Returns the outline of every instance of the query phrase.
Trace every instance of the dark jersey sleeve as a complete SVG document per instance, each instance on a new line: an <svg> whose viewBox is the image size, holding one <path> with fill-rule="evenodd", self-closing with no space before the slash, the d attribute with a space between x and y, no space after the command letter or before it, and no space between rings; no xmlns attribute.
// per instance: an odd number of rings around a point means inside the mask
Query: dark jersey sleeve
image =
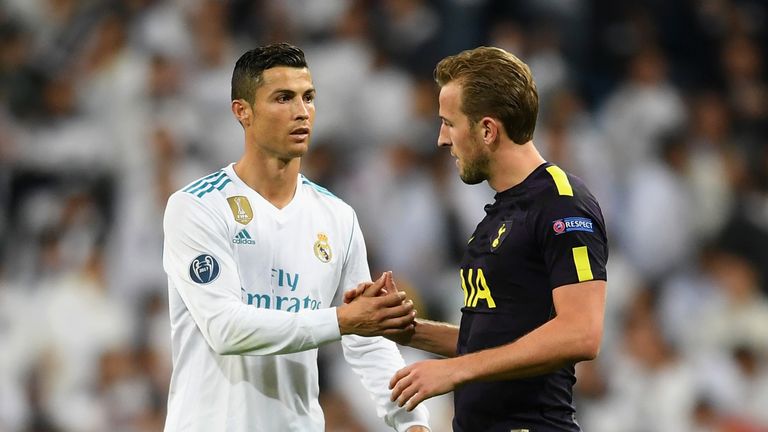
<svg viewBox="0 0 768 432"><path fill-rule="evenodd" d="M555 196L541 202L538 211L533 213L535 236L542 252L549 279L551 289L564 285L593 280L607 280L606 265L608 257L607 237L603 217L597 201L587 192L582 190L573 196L563 195Z"/></svg>

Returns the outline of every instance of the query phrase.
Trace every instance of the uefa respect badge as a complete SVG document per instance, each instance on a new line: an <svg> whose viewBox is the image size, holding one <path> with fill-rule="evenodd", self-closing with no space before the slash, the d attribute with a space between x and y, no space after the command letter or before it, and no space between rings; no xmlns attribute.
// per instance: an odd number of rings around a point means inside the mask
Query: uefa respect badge
<svg viewBox="0 0 768 432"><path fill-rule="evenodd" d="M569 232L578 231L593 233L593 222L590 218L580 217L567 217L553 221L552 228L556 235L558 235Z"/></svg>

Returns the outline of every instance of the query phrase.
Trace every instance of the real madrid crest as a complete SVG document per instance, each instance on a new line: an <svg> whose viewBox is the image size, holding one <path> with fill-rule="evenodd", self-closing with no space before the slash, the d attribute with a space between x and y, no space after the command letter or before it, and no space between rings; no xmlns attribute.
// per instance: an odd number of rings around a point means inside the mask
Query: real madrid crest
<svg viewBox="0 0 768 432"><path fill-rule="evenodd" d="M328 238L325 233L318 233L317 237L318 237L317 241L314 244L314 253L317 258L324 263L328 263L332 257L332 253Z"/></svg>
<svg viewBox="0 0 768 432"><path fill-rule="evenodd" d="M230 208L234 216L235 221L241 224L246 225L253 219L253 213L252 209L248 200L245 196L233 196L227 198Z"/></svg>

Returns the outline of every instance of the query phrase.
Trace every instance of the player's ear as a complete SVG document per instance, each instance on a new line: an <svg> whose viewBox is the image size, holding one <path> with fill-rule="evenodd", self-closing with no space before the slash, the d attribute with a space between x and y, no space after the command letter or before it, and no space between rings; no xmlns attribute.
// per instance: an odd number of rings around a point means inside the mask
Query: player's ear
<svg viewBox="0 0 768 432"><path fill-rule="evenodd" d="M487 146L496 142L499 136L499 122L495 119L491 117L483 117L480 121L480 125L482 134L483 141Z"/></svg>
<svg viewBox="0 0 768 432"><path fill-rule="evenodd" d="M235 117L242 126L245 127L249 125L252 114L252 111L249 103L242 99L236 99L231 102L231 109Z"/></svg>

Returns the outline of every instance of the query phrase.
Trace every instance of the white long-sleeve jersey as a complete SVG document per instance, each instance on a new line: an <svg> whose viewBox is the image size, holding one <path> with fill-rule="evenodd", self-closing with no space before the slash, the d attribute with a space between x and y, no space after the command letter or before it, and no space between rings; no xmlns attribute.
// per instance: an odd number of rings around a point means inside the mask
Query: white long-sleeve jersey
<svg viewBox="0 0 768 432"><path fill-rule="evenodd" d="M388 381L404 363L394 343L379 337L340 336L335 307L345 291L370 278L364 241L352 207L299 174L295 196L287 206L279 210L240 180L231 165L187 186L170 197L164 219L165 241L163 263L168 276L173 366L165 431L230 431L235 432L324 431L324 419L318 399L317 346L341 339L345 358L376 402L378 414L398 432L416 424L426 425L428 414L422 406L410 414L389 401Z"/></svg>

